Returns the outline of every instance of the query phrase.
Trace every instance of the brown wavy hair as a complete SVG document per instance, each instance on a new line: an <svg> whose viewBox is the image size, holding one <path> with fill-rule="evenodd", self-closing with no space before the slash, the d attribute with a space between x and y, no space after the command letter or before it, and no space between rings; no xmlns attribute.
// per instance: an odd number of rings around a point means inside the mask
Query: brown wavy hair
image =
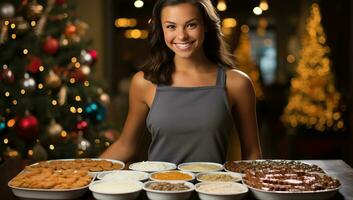
<svg viewBox="0 0 353 200"><path fill-rule="evenodd" d="M197 6L201 12L203 17L204 23L207 29L203 46L206 57L212 62L219 66L223 66L229 68L234 68L234 65L232 57L228 50L221 31L220 19L215 9L210 0L158 0L155 4L153 8L151 20L149 24L149 37L150 53L149 57L142 67L142 71L144 72L144 78L151 81L152 83L170 85L172 81L172 74L175 68L173 60L174 56L174 52L169 49L165 43L161 22L161 12L164 7L184 3L191 3Z"/></svg>

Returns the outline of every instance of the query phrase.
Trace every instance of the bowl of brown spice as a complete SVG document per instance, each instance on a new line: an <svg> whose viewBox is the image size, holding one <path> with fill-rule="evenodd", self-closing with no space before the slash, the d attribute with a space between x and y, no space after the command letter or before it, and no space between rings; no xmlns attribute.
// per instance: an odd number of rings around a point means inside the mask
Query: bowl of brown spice
<svg viewBox="0 0 353 200"><path fill-rule="evenodd" d="M195 188L195 187L192 183L185 181L149 181L145 183L143 188L146 192L148 199L153 200L185 200L190 198Z"/></svg>

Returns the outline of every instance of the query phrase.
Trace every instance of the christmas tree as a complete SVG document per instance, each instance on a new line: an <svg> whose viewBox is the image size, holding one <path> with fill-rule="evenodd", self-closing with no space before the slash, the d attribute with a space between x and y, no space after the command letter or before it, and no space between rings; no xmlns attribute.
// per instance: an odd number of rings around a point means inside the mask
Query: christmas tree
<svg viewBox="0 0 353 200"><path fill-rule="evenodd" d="M1 140L0 147L2 160L11 157L30 158L36 160L41 160L57 158L92 157L97 156L109 143L102 133L106 127L105 119L106 111L104 107L109 100L109 96L104 92L101 85L93 80L91 76L91 69L97 59L97 51L88 48L89 42L84 37L88 26L75 15L75 8L73 4L64 0L0 0L0 7L0 133Z"/></svg>
<svg viewBox="0 0 353 200"><path fill-rule="evenodd" d="M239 39L239 43L237 48L234 52L234 55L237 63L237 67L242 71L249 75L253 82L255 90L256 97L260 100L264 98L264 97L260 81L260 74L256 64L253 60L251 55L252 51L251 48L251 44L249 34L249 28L246 24L241 26L241 31Z"/></svg>
<svg viewBox="0 0 353 200"><path fill-rule="evenodd" d="M330 68L331 64L329 57L329 48L326 44L326 37L321 22L321 16L318 4L312 4L310 15L306 23L306 33L304 36L302 41L303 47L300 53L301 57L296 68L296 74L291 81L291 86L289 98L287 106L286 105L282 119L285 124L291 127L304 126L308 128L312 128L322 132L329 130L338 130L344 128L344 124L340 110L340 103L341 95L335 88L333 75Z"/></svg>

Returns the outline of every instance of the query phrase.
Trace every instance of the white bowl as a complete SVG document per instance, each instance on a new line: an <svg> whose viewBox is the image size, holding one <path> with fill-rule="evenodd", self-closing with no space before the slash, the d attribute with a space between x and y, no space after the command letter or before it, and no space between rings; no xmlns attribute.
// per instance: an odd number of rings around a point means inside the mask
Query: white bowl
<svg viewBox="0 0 353 200"><path fill-rule="evenodd" d="M135 180L143 182L148 180L149 178L149 174L145 172L136 171L130 170L115 170L117 171L106 172L98 174L97 178L101 180L109 180L124 181Z"/></svg>
<svg viewBox="0 0 353 200"><path fill-rule="evenodd" d="M194 191L195 187L192 183L185 181L149 181L145 183L143 188L146 192L148 199L153 200L183 200L190 199L191 196L193 191ZM161 182L178 183L182 183L186 186L190 188L186 190L176 191L166 191L149 189L148 186L150 183Z"/></svg>
<svg viewBox="0 0 353 200"><path fill-rule="evenodd" d="M186 162L188 163L183 163L178 165L178 169L184 171L195 172L193 173L204 172L219 171L223 170L223 165L218 163L210 162ZM184 168L187 166L189 167L191 166L195 166L195 168L194 169L186 168L188 169ZM207 166L211 166L215 168L213 169L207 169ZM200 166L204 166L204 170L203 167Z"/></svg>
<svg viewBox="0 0 353 200"><path fill-rule="evenodd" d="M331 189L316 191L306 191L298 192L278 191L268 191L262 190L248 186L246 187L248 187L255 198L261 200L281 200L285 199L296 200L320 200L329 199L335 195L339 189L340 188Z"/></svg>
<svg viewBox="0 0 353 200"><path fill-rule="evenodd" d="M172 170L168 171L156 172L150 174L149 179L155 181L170 181L170 180L166 180L153 178L153 175L160 173L176 172L177 172L189 175L192 176L190 177L192 178L183 180L173 179L173 180L171 179L171 181L190 181L190 182L194 180L195 179L195 175L191 172L182 171L176 170Z"/></svg>
<svg viewBox="0 0 353 200"><path fill-rule="evenodd" d="M129 169L137 171L150 172L164 171L176 169L176 165L174 163L158 161L144 161L140 162L137 162L130 165L129 164Z"/></svg>
<svg viewBox="0 0 353 200"><path fill-rule="evenodd" d="M198 173L196 176L196 180L199 182L225 182L221 180L217 181L207 180L203 180L201 177L204 175L229 175L233 177L234 179L235 180L230 182L240 182L242 180L242 176L237 173L227 172L222 172L216 171L218 172L206 172Z"/></svg>
<svg viewBox="0 0 353 200"><path fill-rule="evenodd" d="M239 183L231 182L203 182L195 185L195 189L199 196L200 200L239 200L245 197L248 191L248 188L244 185ZM225 189L228 186L232 186L230 187L236 188L236 191L232 191ZM204 186L212 188L209 192L200 187L204 187ZM213 188L216 188L225 190L225 192L218 191Z"/></svg>
<svg viewBox="0 0 353 200"><path fill-rule="evenodd" d="M90 183L89 190L91 190L93 195L95 199L102 200L132 200L137 199L143 187L143 183L139 181L108 181L101 180ZM124 188L126 189L125 191L123 187L127 187L129 185L133 187L134 188Z"/></svg>

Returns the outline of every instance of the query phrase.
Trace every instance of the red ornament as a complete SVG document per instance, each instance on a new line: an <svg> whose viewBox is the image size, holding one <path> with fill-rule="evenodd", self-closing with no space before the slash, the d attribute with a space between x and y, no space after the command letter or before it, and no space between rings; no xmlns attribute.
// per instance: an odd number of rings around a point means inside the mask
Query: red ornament
<svg viewBox="0 0 353 200"><path fill-rule="evenodd" d="M43 49L45 53L49 54L53 54L57 53L57 52L59 48L59 41L55 38L51 37L47 37L43 45Z"/></svg>
<svg viewBox="0 0 353 200"><path fill-rule="evenodd" d="M67 1L63 0L57 0L54 2L58 5L62 5Z"/></svg>
<svg viewBox="0 0 353 200"><path fill-rule="evenodd" d="M86 130L88 126L88 122L86 121L78 121L76 125L76 129L79 131L85 131Z"/></svg>
<svg viewBox="0 0 353 200"><path fill-rule="evenodd" d="M88 50L87 53L91 55L92 59L92 65L95 64L98 58L98 54L96 50Z"/></svg>
<svg viewBox="0 0 353 200"><path fill-rule="evenodd" d="M32 57L29 64L26 67L26 71L34 74L38 73L39 71L40 66L44 65L43 64L42 60L38 57Z"/></svg>
<svg viewBox="0 0 353 200"><path fill-rule="evenodd" d="M87 78L85 74L84 74L80 68L76 69L75 69L71 71L69 76L71 77L69 78L74 78L76 82L82 82L86 80Z"/></svg>
<svg viewBox="0 0 353 200"><path fill-rule="evenodd" d="M70 36L76 33L77 29L78 28L74 25L70 24L66 26L65 31L65 35Z"/></svg>
<svg viewBox="0 0 353 200"><path fill-rule="evenodd" d="M38 121L36 117L32 115L29 115L19 120L16 124L16 131L18 135L19 136L24 139L28 140L33 139L38 135L39 129L39 125Z"/></svg>

